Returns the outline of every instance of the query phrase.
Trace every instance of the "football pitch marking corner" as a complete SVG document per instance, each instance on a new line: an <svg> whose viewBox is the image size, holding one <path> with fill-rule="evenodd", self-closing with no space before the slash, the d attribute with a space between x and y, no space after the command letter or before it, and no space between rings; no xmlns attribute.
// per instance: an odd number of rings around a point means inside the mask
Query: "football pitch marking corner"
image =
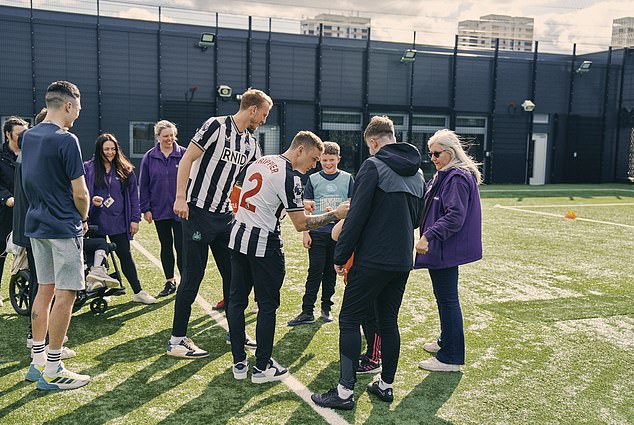
<svg viewBox="0 0 634 425"><path fill-rule="evenodd" d="M288 377L280 381L305 402L328 423L332 425L350 425L347 421L333 410L321 407L312 402L311 397L312 392L300 381L289 373ZM228 332L228 324L225 316L213 310L211 304L199 295L197 295L196 300L200 307L224 329ZM159 260L148 251L138 242L134 240L130 244L147 258L153 264L162 271L162 266ZM271 359L276 363L275 359Z"/></svg>

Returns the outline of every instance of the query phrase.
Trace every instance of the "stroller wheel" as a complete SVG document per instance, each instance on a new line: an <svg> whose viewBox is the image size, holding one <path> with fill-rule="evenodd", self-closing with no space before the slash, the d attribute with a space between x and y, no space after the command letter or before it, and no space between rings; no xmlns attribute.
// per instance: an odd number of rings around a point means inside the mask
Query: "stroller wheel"
<svg viewBox="0 0 634 425"><path fill-rule="evenodd" d="M91 301L90 306L92 312L96 314L100 314L104 313L107 309L108 308L108 304L106 300L102 298L96 298Z"/></svg>
<svg viewBox="0 0 634 425"><path fill-rule="evenodd" d="M19 315L26 316L30 315L30 274L28 270L20 270L19 272L11 276L9 288L10 300L14 309Z"/></svg>

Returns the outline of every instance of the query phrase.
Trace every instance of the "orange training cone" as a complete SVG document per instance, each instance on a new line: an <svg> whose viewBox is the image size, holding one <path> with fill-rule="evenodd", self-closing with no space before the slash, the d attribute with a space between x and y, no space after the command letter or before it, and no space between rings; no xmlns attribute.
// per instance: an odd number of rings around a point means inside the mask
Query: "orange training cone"
<svg viewBox="0 0 634 425"><path fill-rule="evenodd" d="M577 218L577 214L572 210L568 210L564 217L568 219L575 219Z"/></svg>

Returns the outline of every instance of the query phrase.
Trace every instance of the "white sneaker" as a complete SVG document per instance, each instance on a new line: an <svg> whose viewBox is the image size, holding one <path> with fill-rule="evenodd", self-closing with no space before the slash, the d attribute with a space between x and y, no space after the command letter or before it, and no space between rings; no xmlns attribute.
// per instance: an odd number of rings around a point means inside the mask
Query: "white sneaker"
<svg viewBox="0 0 634 425"><path fill-rule="evenodd" d="M262 371L254 366L253 369L251 382L257 384L276 381L282 380L288 376L288 370L280 366L281 365L274 364L272 360L269 360L269 363L266 369Z"/></svg>
<svg viewBox="0 0 634 425"><path fill-rule="evenodd" d="M60 365L55 376L49 376L44 373L43 372L37 383L37 388L41 390L65 390L79 388L89 383L91 379L89 375L81 375L67 370L61 362Z"/></svg>
<svg viewBox="0 0 634 425"><path fill-rule="evenodd" d="M89 294L95 291L100 288L104 288L104 283L100 281L86 281L86 293Z"/></svg>
<svg viewBox="0 0 634 425"><path fill-rule="evenodd" d="M195 345L191 339L186 337L178 344L174 344L168 343L167 350L167 355L176 357L194 359L207 357L209 353L206 351L201 349Z"/></svg>
<svg viewBox="0 0 634 425"><path fill-rule="evenodd" d="M424 360L419 363L419 368L430 371L445 372L460 372L460 365L448 364L441 362L434 357Z"/></svg>
<svg viewBox="0 0 634 425"><path fill-rule="evenodd" d="M138 293L133 295L133 301L136 302L146 304L152 304L157 303L157 299L150 295L145 291L144 292L143 290Z"/></svg>
<svg viewBox="0 0 634 425"><path fill-rule="evenodd" d="M0 307L3 307L3 302L1 297L0 300Z"/></svg>
<svg viewBox="0 0 634 425"><path fill-rule="evenodd" d="M433 353L432 354L439 352L437 351L440 351L440 347L437 342L438 341L432 341L434 342L430 342L423 344L423 349L429 353Z"/></svg>
<svg viewBox="0 0 634 425"><path fill-rule="evenodd" d="M104 266L93 266L90 270L89 274L86 277L86 283L94 283L98 282L110 288L115 288L121 286L118 280L108 275L108 274Z"/></svg>
<svg viewBox="0 0 634 425"><path fill-rule="evenodd" d="M233 367L233 374L235 379L238 380L243 380L247 378L248 367L248 363L247 359L246 359L241 362L236 363Z"/></svg>

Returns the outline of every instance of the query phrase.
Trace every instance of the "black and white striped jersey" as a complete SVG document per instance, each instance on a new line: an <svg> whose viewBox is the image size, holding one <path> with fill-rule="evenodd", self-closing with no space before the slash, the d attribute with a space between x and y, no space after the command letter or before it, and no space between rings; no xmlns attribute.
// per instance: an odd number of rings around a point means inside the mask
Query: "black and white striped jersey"
<svg viewBox="0 0 634 425"><path fill-rule="evenodd" d="M229 242L229 248L250 256L263 257L274 250L281 248L280 227L280 222L286 212L303 211L303 186L299 172L293 170L290 161L281 155L270 155L262 157L249 166L246 173L239 202L239 208L233 225Z"/></svg>
<svg viewBox="0 0 634 425"><path fill-rule="evenodd" d="M193 162L187 187L187 202L205 210L216 213L225 213L231 210L229 200L229 195L240 172L255 160L261 157L261 150L254 135L248 129L240 133L231 115L224 117L211 117L197 131L191 141L204 151L203 155Z"/></svg>

